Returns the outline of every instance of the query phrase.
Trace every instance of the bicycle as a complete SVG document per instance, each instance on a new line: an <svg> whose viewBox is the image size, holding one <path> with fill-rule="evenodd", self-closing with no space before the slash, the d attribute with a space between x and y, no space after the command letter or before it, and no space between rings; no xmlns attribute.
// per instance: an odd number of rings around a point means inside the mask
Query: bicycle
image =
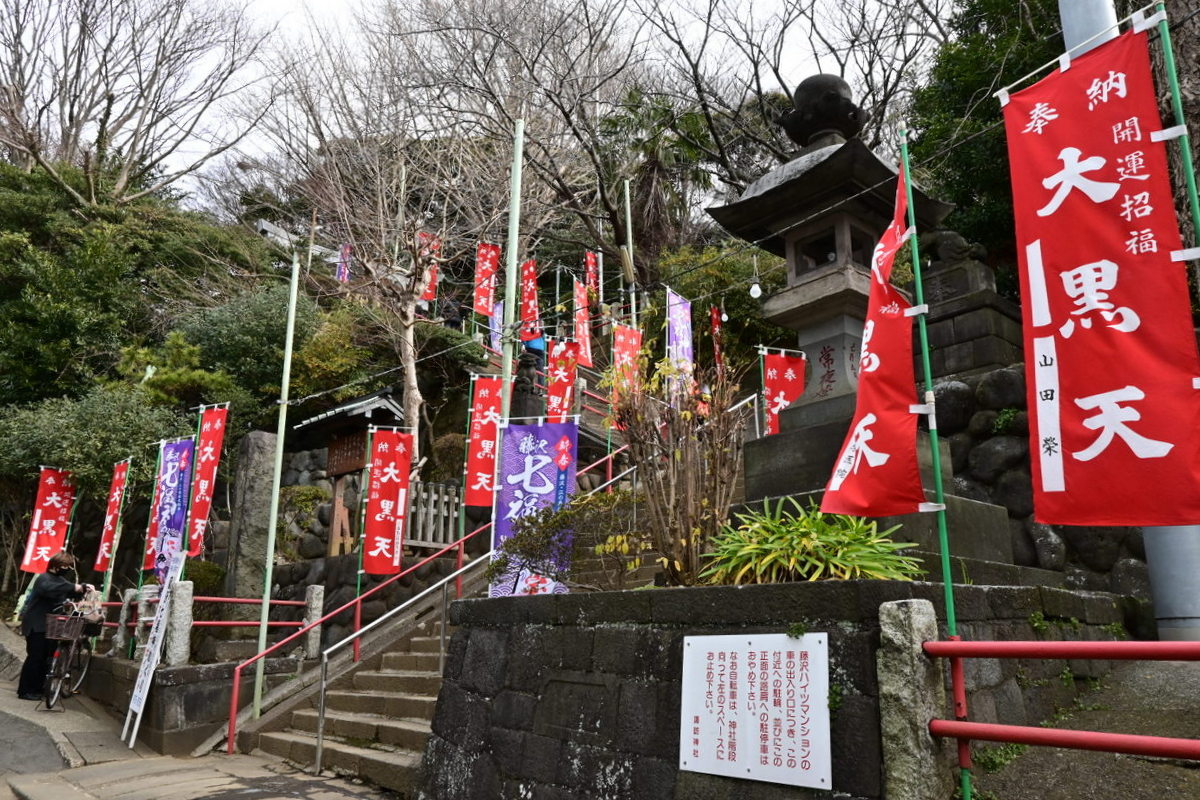
<svg viewBox="0 0 1200 800"><path fill-rule="evenodd" d="M47 709L53 709L62 697L67 697L79 691L86 677L92 654L91 637L98 635L101 629L100 622L91 619L80 610L83 604L69 601L63 605L69 610L65 613L47 615L47 638L57 642L44 688L44 702Z"/></svg>

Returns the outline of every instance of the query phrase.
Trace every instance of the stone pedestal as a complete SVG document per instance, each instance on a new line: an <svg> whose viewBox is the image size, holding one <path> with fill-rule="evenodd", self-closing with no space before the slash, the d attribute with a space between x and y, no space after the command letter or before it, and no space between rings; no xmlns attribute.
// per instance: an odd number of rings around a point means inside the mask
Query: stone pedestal
<svg viewBox="0 0 1200 800"><path fill-rule="evenodd" d="M262 597L267 555L266 551L276 436L267 432L255 431L245 436L240 446L234 482L226 590L228 595L234 597ZM231 612L235 617L243 619L257 619L260 611L254 606L234 605Z"/></svg>

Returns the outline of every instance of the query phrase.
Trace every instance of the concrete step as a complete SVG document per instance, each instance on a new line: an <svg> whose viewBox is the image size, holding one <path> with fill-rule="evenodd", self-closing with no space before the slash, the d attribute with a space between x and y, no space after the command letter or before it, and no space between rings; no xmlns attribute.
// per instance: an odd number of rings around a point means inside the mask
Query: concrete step
<svg viewBox="0 0 1200 800"><path fill-rule="evenodd" d="M436 696L408 693L382 691L334 690L327 693L327 708L331 710L365 714L379 714L396 718L413 718L432 719L436 702Z"/></svg>
<svg viewBox="0 0 1200 800"><path fill-rule="evenodd" d="M423 752L426 741L430 734L430 721L422 719L397 719L374 714L358 714L327 710L325 721L325 735L355 740L372 741L417 752ZM314 708L293 712L291 726L298 731L316 734L319 714Z"/></svg>
<svg viewBox="0 0 1200 800"><path fill-rule="evenodd" d="M412 670L434 672L439 672L440 660L438 653L389 652L384 654L381 666L382 670Z"/></svg>
<svg viewBox="0 0 1200 800"><path fill-rule="evenodd" d="M442 679L440 674L436 672L404 670L370 671L363 670L356 673L353 678L354 689L372 690L430 695L435 697L440 690Z"/></svg>
<svg viewBox="0 0 1200 800"><path fill-rule="evenodd" d="M258 651L257 641L253 639L239 640L222 640L206 639L198 655L201 660L210 663L221 663L235 661L243 661L256 655Z"/></svg>
<svg viewBox="0 0 1200 800"><path fill-rule="evenodd" d="M438 636L416 636L411 639L409 643L409 652L420 653L439 653L441 646L441 638ZM447 637L447 645L449 641L449 634Z"/></svg>
<svg viewBox="0 0 1200 800"><path fill-rule="evenodd" d="M341 774L354 776L406 796L411 796L416 786L422 755L415 751L365 748L327 737L323 744L323 768ZM261 750L307 768L315 764L316 737L290 730L262 734L259 742Z"/></svg>

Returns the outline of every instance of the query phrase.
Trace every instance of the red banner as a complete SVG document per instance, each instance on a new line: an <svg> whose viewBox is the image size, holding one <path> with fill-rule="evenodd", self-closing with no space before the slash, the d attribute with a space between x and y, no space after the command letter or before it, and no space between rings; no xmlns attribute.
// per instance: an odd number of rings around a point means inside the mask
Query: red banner
<svg viewBox="0 0 1200 800"><path fill-rule="evenodd" d="M162 490L160 478L161 474L161 462L164 443L160 443L158 461L153 486L153 493L144 547L143 571L154 569L159 525L159 513L160 495Z"/></svg>
<svg viewBox="0 0 1200 800"><path fill-rule="evenodd" d="M578 343L568 340L550 338L548 342L548 353L547 422L553 423L566 422L573 408L579 348Z"/></svg>
<svg viewBox="0 0 1200 800"><path fill-rule="evenodd" d="M584 260L585 268L585 287L587 291L594 293L599 297L599 288L600 284L598 256L596 252L590 251L586 251Z"/></svg>
<svg viewBox="0 0 1200 800"><path fill-rule="evenodd" d="M714 364L719 370L724 368L723 347L723 330L722 311L716 306L710 306L710 327L713 344L714 358Z"/></svg>
<svg viewBox="0 0 1200 800"><path fill-rule="evenodd" d="M502 383L500 376L473 376L473 395L469 423L468 451L466 465L464 504L472 506L492 506L494 499L494 485L497 433L500 416Z"/></svg>
<svg viewBox="0 0 1200 800"><path fill-rule="evenodd" d="M48 560L64 548L75 499L75 488L71 472L44 466L41 471L32 520L21 568L23 571L38 574L45 573Z"/></svg>
<svg viewBox="0 0 1200 800"><path fill-rule="evenodd" d="M220 461L228 411L228 406L205 408L201 413L200 429L192 488L188 533L189 544L188 555L193 557L202 554L205 533L212 504L217 472Z"/></svg>
<svg viewBox="0 0 1200 800"><path fill-rule="evenodd" d="M428 279L420 299L427 301L432 301L436 299L439 274L439 266L437 261L441 251L441 242L439 238L432 234L424 232L418 232L417 239L419 250L417 263L425 269Z"/></svg>
<svg viewBox="0 0 1200 800"><path fill-rule="evenodd" d="M822 500L822 512L876 517L917 513L925 499L920 478L916 448L917 416L911 411L916 399L912 336L912 318L905 313L911 306L902 294L889 283L894 257L907 238L905 176L899 173L894 218L875 249L872 260L872 278L863 336L855 414Z"/></svg>
<svg viewBox="0 0 1200 800"><path fill-rule="evenodd" d="M363 571L369 574L395 574L400 572L404 536L408 513L411 463L412 434L391 430L375 430L372 436L367 499L364 530Z"/></svg>
<svg viewBox="0 0 1200 800"><path fill-rule="evenodd" d="M779 415L782 410L788 407L804 394L806 374L806 359L803 353L777 353L763 352L764 403L766 422L766 433L770 435L779 433Z"/></svg>
<svg viewBox="0 0 1200 800"><path fill-rule="evenodd" d="M477 246L475 269L475 280L473 300L473 308L477 313L489 317L493 316L499 259L502 250L499 245L480 242Z"/></svg>
<svg viewBox="0 0 1200 800"><path fill-rule="evenodd" d="M106 572L110 566L116 545L116 536L126 488L128 471L130 463L128 459L114 465L101 537L101 539L94 564L94 571L102 573Z"/></svg>
<svg viewBox="0 0 1200 800"><path fill-rule="evenodd" d="M523 263L521 269L521 284L520 295L521 299L520 316L521 325L520 330L520 341L528 341L538 339L543 335L541 324L538 297L537 270L535 260L531 259Z"/></svg>
<svg viewBox="0 0 1200 800"><path fill-rule="evenodd" d="M586 367L593 367L591 344L590 317L590 307L588 297L588 291L586 285L578 281L573 281L574 295L574 332L575 340L578 344L578 365Z"/></svg>
<svg viewBox="0 0 1200 800"><path fill-rule="evenodd" d="M642 340L642 333L639 329L617 324L613 324L613 343L612 356L613 372L612 389L610 402L615 408L622 390L636 390L638 381L638 361Z"/></svg>
<svg viewBox="0 0 1200 800"><path fill-rule="evenodd" d="M1013 95L1004 110L1012 175L1021 283L1035 513L1039 523L1086 525L1176 525L1200 521L1200 363L1191 319L1185 269L1171 254L1182 249L1163 138L1145 33L1128 33L1079 57L1033 86Z"/></svg>

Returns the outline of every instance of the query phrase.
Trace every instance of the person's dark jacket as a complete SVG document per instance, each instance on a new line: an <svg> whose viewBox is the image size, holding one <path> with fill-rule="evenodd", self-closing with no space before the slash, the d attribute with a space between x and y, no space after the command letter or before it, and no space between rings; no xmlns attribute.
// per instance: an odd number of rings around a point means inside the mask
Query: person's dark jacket
<svg viewBox="0 0 1200 800"><path fill-rule="evenodd" d="M67 599L80 596L75 592L75 583L59 575L43 572L35 581L21 618L21 631L23 636L28 636L31 632L46 633L46 615L52 613Z"/></svg>

